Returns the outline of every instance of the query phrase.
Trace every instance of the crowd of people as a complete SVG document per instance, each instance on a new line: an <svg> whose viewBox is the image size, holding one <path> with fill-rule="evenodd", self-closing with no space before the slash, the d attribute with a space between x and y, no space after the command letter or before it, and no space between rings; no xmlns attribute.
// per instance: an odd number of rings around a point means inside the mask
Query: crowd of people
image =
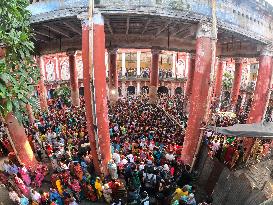
<svg viewBox="0 0 273 205"><path fill-rule="evenodd" d="M158 100L158 105L161 107L177 121L184 129L187 127L187 123L188 117L186 111L186 102L184 97L182 94L178 94L171 96L166 95L168 94L160 94Z"/></svg>
<svg viewBox="0 0 273 205"><path fill-rule="evenodd" d="M36 120L34 124L26 126L26 131L31 146L40 164L35 170L11 159L4 162L0 175L1 183L5 185L9 192L10 199L16 204L25 205L78 205L83 199L92 202L97 201L113 205L136 204L146 205L151 204L170 204L174 205L183 204L197 204L195 197L196 189L192 175L189 170L189 166L183 164L180 157L183 141L183 129L167 118L163 110L154 105L149 105L147 97L132 97L134 98L121 99L115 104L109 106L109 131L111 139L112 157L108 164L109 176L102 177L95 174L89 142L86 124L84 103L82 98L81 106L77 108L65 106L61 99L52 102L47 113L39 113L35 115ZM207 199L208 204L212 199Z"/></svg>
<svg viewBox="0 0 273 205"><path fill-rule="evenodd" d="M208 129L204 134L206 142L209 147L209 155L216 158L226 164L232 169L242 165L246 161L248 156L246 156L246 150L244 146L244 142L242 138L233 136L227 136L222 134L216 133L212 130ZM233 113L226 112L220 113L215 113L211 119L210 125L218 127L224 127L231 126L238 123L243 124L246 122L245 111L241 110L237 115ZM262 140L256 139L253 147L250 154L250 159L259 160L269 155L270 154L271 140L265 140L267 139Z"/></svg>

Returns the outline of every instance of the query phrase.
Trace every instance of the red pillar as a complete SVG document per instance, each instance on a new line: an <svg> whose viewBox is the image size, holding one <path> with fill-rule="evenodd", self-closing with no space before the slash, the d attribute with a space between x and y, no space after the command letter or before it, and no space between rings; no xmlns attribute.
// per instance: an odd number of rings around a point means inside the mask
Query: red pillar
<svg viewBox="0 0 273 205"><path fill-rule="evenodd" d="M33 124L35 119L33 115L33 113L32 106L30 104L26 104L26 108L28 116L29 122L31 124Z"/></svg>
<svg viewBox="0 0 273 205"><path fill-rule="evenodd" d="M187 78L186 86L185 95L187 99L189 99L192 92L192 88L194 75L195 67L195 56L193 55L189 55L188 71Z"/></svg>
<svg viewBox="0 0 273 205"><path fill-rule="evenodd" d="M93 116L91 96L91 89L90 82L91 78L90 74L89 57L89 24L86 20L82 22L82 51L83 71L83 77L84 91L84 95L86 114L87 129L88 131L91 150L92 157L94 165L95 171L98 174L100 174L100 166L97 152L95 135L94 130Z"/></svg>
<svg viewBox="0 0 273 205"><path fill-rule="evenodd" d="M221 96L222 82L224 68L225 62L224 63L223 59L219 59L218 62L216 74L215 83L214 95L217 101L219 102L220 96Z"/></svg>
<svg viewBox="0 0 273 205"><path fill-rule="evenodd" d="M110 93L109 91L110 97L110 101L113 102L117 101L118 99L118 73L116 64L117 56L117 49L113 49L108 51L109 61L109 87Z"/></svg>
<svg viewBox="0 0 273 205"><path fill-rule="evenodd" d="M159 55L160 51L158 50L152 50L152 61L150 77L150 81L149 96L150 99L149 100L152 104L156 103L157 97L157 92L159 80Z"/></svg>
<svg viewBox="0 0 273 205"><path fill-rule="evenodd" d="M108 174L107 165L111 157L110 140L109 129L108 112L107 97L106 84L105 49L105 41L104 24L104 20L101 14L95 14L93 20L94 18L94 77L95 97L96 109L95 107L96 113L98 130L99 144L99 151L101 155L102 164L101 165L101 169L103 174Z"/></svg>
<svg viewBox="0 0 273 205"><path fill-rule="evenodd" d="M35 169L38 163L36 159L32 149L29 143L27 135L26 135L24 127L20 124L19 124L18 120L14 117L13 113L8 113L8 114L5 119L12 142L14 146L14 148L17 153L17 155L19 162L24 163L27 167L29 166Z"/></svg>
<svg viewBox="0 0 273 205"><path fill-rule="evenodd" d="M269 99L270 91L271 87L272 65L272 53L268 51L264 50L261 54L260 56L259 63L259 68L257 80L252 104L247 123L258 123L262 121L267 108L267 102ZM249 156L252 147L255 141L253 138L245 138L244 143L246 150L246 156Z"/></svg>
<svg viewBox="0 0 273 205"><path fill-rule="evenodd" d="M241 79L242 77L243 63L242 59L236 59L235 62L235 69L233 85L231 93L231 103L230 105L232 109L234 108L237 102L238 97L240 90Z"/></svg>
<svg viewBox="0 0 273 205"><path fill-rule="evenodd" d="M197 33L196 46L196 58L194 74L193 82L192 87L192 94L190 98L190 109L188 123L184 140L182 152L182 160L187 164L192 165L193 160L194 160L201 132L201 128L207 111L207 105L209 102L209 98L208 98L210 82L210 77L212 58L212 44L214 43L211 38L211 32L206 29L211 28L211 24L207 22L201 22Z"/></svg>
<svg viewBox="0 0 273 205"><path fill-rule="evenodd" d="M46 88L44 84L44 75L42 66L41 61L41 57L37 57L37 63L40 69L40 79L38 84L39 88L38 91L39 95L40 105L42 111L47 111L48 109L47 103L47 99Z"/></svg>
<svg viewBox="0 0 273 205"><path fill-rule="evenodd" d="M68 51L67 54L69 56L69 60L70 78L71 96L71 101L73 106L80 106L79 92L78 79L78 74L76 65L75 60L75 51Z"/></svg>

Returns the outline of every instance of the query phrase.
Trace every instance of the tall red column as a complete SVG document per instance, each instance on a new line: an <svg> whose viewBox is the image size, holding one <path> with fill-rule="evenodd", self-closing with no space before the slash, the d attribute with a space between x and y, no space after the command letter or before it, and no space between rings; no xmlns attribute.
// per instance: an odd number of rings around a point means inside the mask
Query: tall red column
<svg viewBox="0 0 273 205"><path fill-rule="evenodd" d="M117 101L118 99L118 72L116 64L117 56L117 49L113 49L108 51L109 55L109 88L110 92L109 93L110 101L113 102Z"/></svg>
<svg viewBox="0 0 273 205"><path fill-rule="evenodd" d="M109 129L108 112L107 97L106 84L105 49L105 42L104 23L104 19L100 13L94 15L94 55L94 76L95 98L95 102L96 108L95 106L96 113L98 130L99 144L99 151L101 155L102 164L101 165L101 169L103 174L108 174L107 165L111 157L110 140Z"/></svg>
<svg viewBox="0 0 273 205"><path fill-rule="evenodd" d="M232 109L234 108L237 102L238 96L240 91L240 87L242 75L243 65L243 60L241 59L236 59L235 62L235 67L234 78L233 85L231 93L231 103L230 105Z"/></svg>
<svg viewBox="0 0 273 205"><path fill-rule="evenodd" d="M83 20L82 23L82 52L83 70L83 74L84 94L85 105L86 115L87 129L88 131L91 150L92 157L95 170L96 174L101 174L100 170L100 166L97 149L94 128L93 116L92 103L91 90L90 81L91 81L89 61L89 23L87 20Z"/></svg>
<svg viewBox="0 0 273 205"><path fill-rule="evenodd" d="M46 111L48 110L47 99L46 88L44 84L44 74L41 61L41 57L37 57L37 63L40 69L40 79L38 84L39 88L38 91L39 95L40 105L42 111Z"/></svg>
<svg viewBox="0 0 273 205"><path fill-rule="evenodd" d="M266 48L265 47L260 56L259 63L259 68L257 80L255 89L254 96L250 112L248 118L247 123L258 123L262 121L267 108L267 102L269 99L270 91L271 87L272 67L272 52ZM246 150L246 156L248 156L255 141L253 138L245 138L244 143Z"/></svg>
<svg viewBox="0 0 273 205"><path fill-rule="evenodd" d="M75 51L68 51L67 54L69 58L69 64L70 74L70 78L71 96L71 101L73 106L80 106L79 92L78 79L78 74L75 59Z"/></svg>
<svg viewBox="0 0 273 205"><path fill-rule="evenodd" d="M224 69L225 61L222 60L224 59L219 59L218 62L216 74L215 83L214 95L217 101L219 102L220 96L221 96L222 84L223 73Z"/></svg>
<svg viewBox="0 0 273 205"><path fill-rule="evenodd" d="M36 159L32 149L29 143L27 135L26 135L24 127L20 124L13 114L14 113L8 113L8 114L5 119L8 129L16 154L19 159L18 160L22 163L24 163L27 167L29 166L35 170L36 167L38 163Z"/></svg>
<svg viewBox="0 0 273 205"><path fill-rule="evenodd" d="M189 99L192 92L193 79L194 75L195 67L195 56L191 54L189 56L188 70L187 79L186 86L185 95L187 99Z"/></svg>
<svg viewBox="0 0 273 205"><path fill-rule="evenodd" d="M192 94L190 98L190 109L188 123L184 140L182 152L182 160L187 164L191 165L194 159L200 137L201 129L207 111L207 107L209 102L208 93L209 95L210 78L211 66L213 57L212 48L213 43L216 43L212 39L212 34L209 28L211 28L211 23L207 22L201 22L198 27L196 43L196 58L194 74L192 88Z"/></svg>
<svg viewBox="0 0 273 205"><path fill-rule="evenodd" d="M159 57L160 51L158 50L152 50L152 61L151 66L150 81L149 96L149 100L152 104L156 103L157 97L157 92L159 80Z"/></svg>

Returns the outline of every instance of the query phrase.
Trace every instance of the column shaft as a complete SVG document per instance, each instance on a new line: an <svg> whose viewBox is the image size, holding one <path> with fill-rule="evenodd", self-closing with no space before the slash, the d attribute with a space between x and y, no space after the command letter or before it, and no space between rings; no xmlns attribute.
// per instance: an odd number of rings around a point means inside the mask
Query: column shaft
<svg viewBox="0 0 273 205"><path fill-rule="evenodd" d="M79 92L78 79L78 74L76 65L75 60L75 52L73 51L70 53L68 53L69 59L70 78L71 96L71 101L73 106L80 106Z"/></svg>
<svg viewBox="0 0 273 205"><path fill-rule="evenodd" d="M88 21L84 21L82 27L82 52L83 70L83 74L84 94L85 106L86 114L86 118L87 128L89 136L90 145L92 157L93 162L96 174L100 174L101 173L100 169L100 165L98 157L98 154L96 146L96 141L94 129L93 115L92 104L91 89L90 82L91 78L90 74L89 57L89 30Z"/></svg>
<svg viewBox="0 0 273 205"><path fill-rule="evenodd" d="M193 82L195 70L195 59L192 55L191 57L188 61L189 61L188 66L188 71L187 80L185 94L186 98L189 99L192 93Z"/></svg>
<svg viewBox="0 0 273 205"><path fill-rule="evenodd" d="M219 102L220 96L221 96L222 82L224 67L224 63L221 59L220 61L219 59L216 73L215 86L214 95L218 102Z"/></svg>
<svg viewBox="0 0 273 205"><path fill-rule="evenodd" d="M26 108L28 116L29 122L31 125L33 124L35 119L33 113L32 106L30 104L26 104Z"/></svg>
<svg viewBox="0 0 273 205"><path fill-rule="evenodd" d="M261 55L260 57L259 64L259 68L257 80L252 104L247 123L258 123L262 121L267 108L267 102L270 94L272 71L272 56L266 55ZM246 150L246 154L249 155L251 151L251 149L254 144L255 140L252 138L245 138L244 143Z"/></svg>
<svg viewBox="0 0 273 205"><path fill-rule="evenodd" d="M137 51L137 76L140 76L141 74L141 51Z"/></svg>
<svg viewBox="0 0 273 205"><path fill-rule="evenodd" d="M190 98L190 109L188 123L184 140L182 154L182 160L187 164L192 165L198 145L200 137L202 124L204 123L204 118L206 114L207 110L207 105L209 101L208 94L209 94L210 78L211 66L213 54L212 52L212 48L214 41L209 36L208 38L207 30L203 30L204 26L199 25L199 35L197 32L196 49L196 60L193 80L192 89L192 94ZM207 22L205 28L209 28L212 26Z"/></svg>
<svg viewBox="0 0 273 205"><path fill-rule="evenodd" d="M243 64L241 60L239 61L235 61L235 69L233 85L231 93L231 108L233 109L236 105L238 97L240 91L240 87L242 74Z"/></svg>
<svg viewBox="0 0 273 205"><path fill-rule="evenodd" d="M110 94L109 92L110 101L114 102L118 100L118 73L117 69L116 64L117 57L116 50L112 50L114 51L109 51L109 62L110 66L109 73L109 84Z"/></svg>
<svg viewBox="0 0 273 205"><path fill-rule="evenodd" d="M158 75L159 69L159 51L155 51L157 50L153 51L152 52L152 61L150 77L150 86L149 91L150 103L156 103L157 97L157 91L159 80L159 73Z"/></svg>
<svg viewBox="0 0 273 205"><path fill-rule="evenodd" d="M125 76L126 72L126 54L124 53L122 53L122 76Z"/></svg>
<svg viewBox="0 0 273 205"><path fill-rule="evenodd" d="M39 88L38 91L39 95L40 105L42 111L46 111L48 110L46 94L46 88L44 84L44 74L41 61L42 60L41 57L37 57L37 63L40 69L40 79L38 84Z"/></svg>
<svg viewBox="0 0 273 205"><path fill-rule="evenodd" d="M175 78L176 76L176 64L177 54L175 53L173 53L173 57L172 68L172 78Z"/></svg>
<svg viewBox="0 0 273 205"><path fill-rule="evenodd" d="M108 113L107 97L106 88L106 84L105 63L104 65L105 57L105 43L104 22L103 17L99 14L95 14L94 17L94 76L95 95L96 107L96 113L98 130L99 144L102 163L101 169L103 174L106 175L108 171L107 170L107 165L111 157L109 128Z"/></svg>

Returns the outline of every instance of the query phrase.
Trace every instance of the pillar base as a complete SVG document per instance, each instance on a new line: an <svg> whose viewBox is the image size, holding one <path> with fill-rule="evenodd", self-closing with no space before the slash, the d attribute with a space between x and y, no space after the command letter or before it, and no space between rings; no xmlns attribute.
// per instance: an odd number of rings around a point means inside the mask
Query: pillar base
<svg viewBox="0 0 273 205"><path fill-rule="evenodd" d="M157 100L157 87L155 86L150 86L149 91L149 103L151 104L155 104Z"/></svg>
<svg viewBox="0 0 273 205"><path fill-rule="evenodd" d="M14 148L19 162L24 163L26 167L30 167L33 169L37 168L38 163L29 142L23 126L19 124L18 120L15 117L12 113L10 113L6 116L5 120L8 128L9 134L14 145Z"/></svg>

